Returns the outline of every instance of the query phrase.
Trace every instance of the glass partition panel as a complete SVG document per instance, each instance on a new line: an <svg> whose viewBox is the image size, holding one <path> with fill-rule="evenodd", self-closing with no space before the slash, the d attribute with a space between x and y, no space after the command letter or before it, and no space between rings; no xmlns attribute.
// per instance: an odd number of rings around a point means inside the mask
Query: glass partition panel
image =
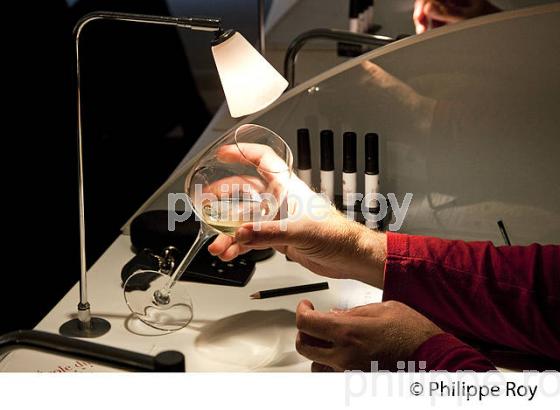
<svg viewBox="0 0 560 410"><path fill-rule="evenodd" d="M405 39L344 63L287 92L280 100L268 109L243 121L264 125L282 136L295 151L297 128L310 128L315 182L318 187L319 163L319 131L331 128L335 134L337 192L341 194L342 132L353 131L358 133L358 171L363 174L364 133L377 132L380 137L380 189L382 193L394 193L400 205L406 193L413 193L413 198L400 232L466 239L492 240L498 244L503 243L496 222L503 219L514 244L560 242L560 9L559 3L493 15L438 29L423 35ZM152 207L165 208L167 192L181 192L184 177L180 175L162 188L145 209ZM363 176L359 175L358 188L363 190Z"/></svg>

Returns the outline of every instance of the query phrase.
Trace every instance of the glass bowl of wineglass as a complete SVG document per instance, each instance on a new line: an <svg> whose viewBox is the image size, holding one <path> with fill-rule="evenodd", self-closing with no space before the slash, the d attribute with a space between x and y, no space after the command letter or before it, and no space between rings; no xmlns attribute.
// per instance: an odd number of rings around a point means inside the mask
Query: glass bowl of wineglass
<svg viewBox="0 0 560 410"><path fill-rule="evenodd" d="M197 156L185 180L185 192L190 206L200 224L200 229L196 239L185 256L169 275L161 272L146 270L139 271L130 276L124 284L124 294L126 302L132 313L149 326L164 331L175 331L187 326L193 318L193 307L186 283L179 281L198 252L210 238L220 233L234 236L236 229L245 223L260 223L278 218L280 209L285 204L292 172L293 157L290 148L282 138L262 125L244 124L228 133Z"/></svg>

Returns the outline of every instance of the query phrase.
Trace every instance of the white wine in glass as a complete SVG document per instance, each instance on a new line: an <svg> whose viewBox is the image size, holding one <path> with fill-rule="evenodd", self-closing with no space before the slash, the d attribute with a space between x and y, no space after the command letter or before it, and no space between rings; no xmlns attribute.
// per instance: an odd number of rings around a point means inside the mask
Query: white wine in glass
<svg viewBox="0 0 560 410"><path fill-rule="evenodd" d="M245 124L224 136L197 157L195 164L187 174L185 182L185 189L190 206L201 223L199 232L195 241L183 259L170 276L154 271L139 271L129 277L124 285L125 300L131 311L143 322L157 329L168 331L178 330L188 325L192 319L192 303L185 283L179 281L193 259L209 238L221 233L234 236L236 230L245 223L270 221L276 217L280 206L286 198L288 187L292 172L293 157L290 148L281 137L264 127L252 124Z"/></svg>
<svg viewBox="0 0 560 410"><path fill-rule="evenodd" d="M267 201L235 199L224 199L210 202L203 206L201 216L204 222L212 228L219 232L232 236L234 236L236 230L242 225L249 222L259 222L265 220L270 213L277 214L277 207L271 208Z"/></svg>

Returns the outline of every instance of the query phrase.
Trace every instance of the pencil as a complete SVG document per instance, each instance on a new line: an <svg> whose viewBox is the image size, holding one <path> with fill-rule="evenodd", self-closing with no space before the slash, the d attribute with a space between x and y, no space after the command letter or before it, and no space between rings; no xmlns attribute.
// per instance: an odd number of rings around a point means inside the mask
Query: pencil
<svg viewBox="0 0 560 410"><path fill-rule="evenodd" d="M260 291L250 295L250 299L260 299L296 294L310 292L329 289L328 282L317 283L304 285L281 288Z"/></svg>
<svg viewBox="0 0 560 410"><path fill-rule="evenodd" d="M497 223L503 238L506 245L511 246L511 242L510 240L504 224L502 220L499 220Z"/></svg>

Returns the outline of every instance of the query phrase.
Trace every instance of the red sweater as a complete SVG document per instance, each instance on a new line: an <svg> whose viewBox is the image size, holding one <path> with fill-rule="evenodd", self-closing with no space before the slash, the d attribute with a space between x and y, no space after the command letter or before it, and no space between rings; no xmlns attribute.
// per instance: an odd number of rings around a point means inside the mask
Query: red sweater
<svg viewBox="0 0 560 410"><path fill-rule="evenodd" d="M560 246L542 245L496 247L490 242L465 242L392 233L387 234L388 253L385 269L384 300L397 300L419 311L443 329L457 336L509 347L519 351L553 359L560 360ZM449 333L445 333L430 338L420 346L409 360L426 361L426 370L474 370L478 371L493 370L494 366L487 358Z"/></svg>

